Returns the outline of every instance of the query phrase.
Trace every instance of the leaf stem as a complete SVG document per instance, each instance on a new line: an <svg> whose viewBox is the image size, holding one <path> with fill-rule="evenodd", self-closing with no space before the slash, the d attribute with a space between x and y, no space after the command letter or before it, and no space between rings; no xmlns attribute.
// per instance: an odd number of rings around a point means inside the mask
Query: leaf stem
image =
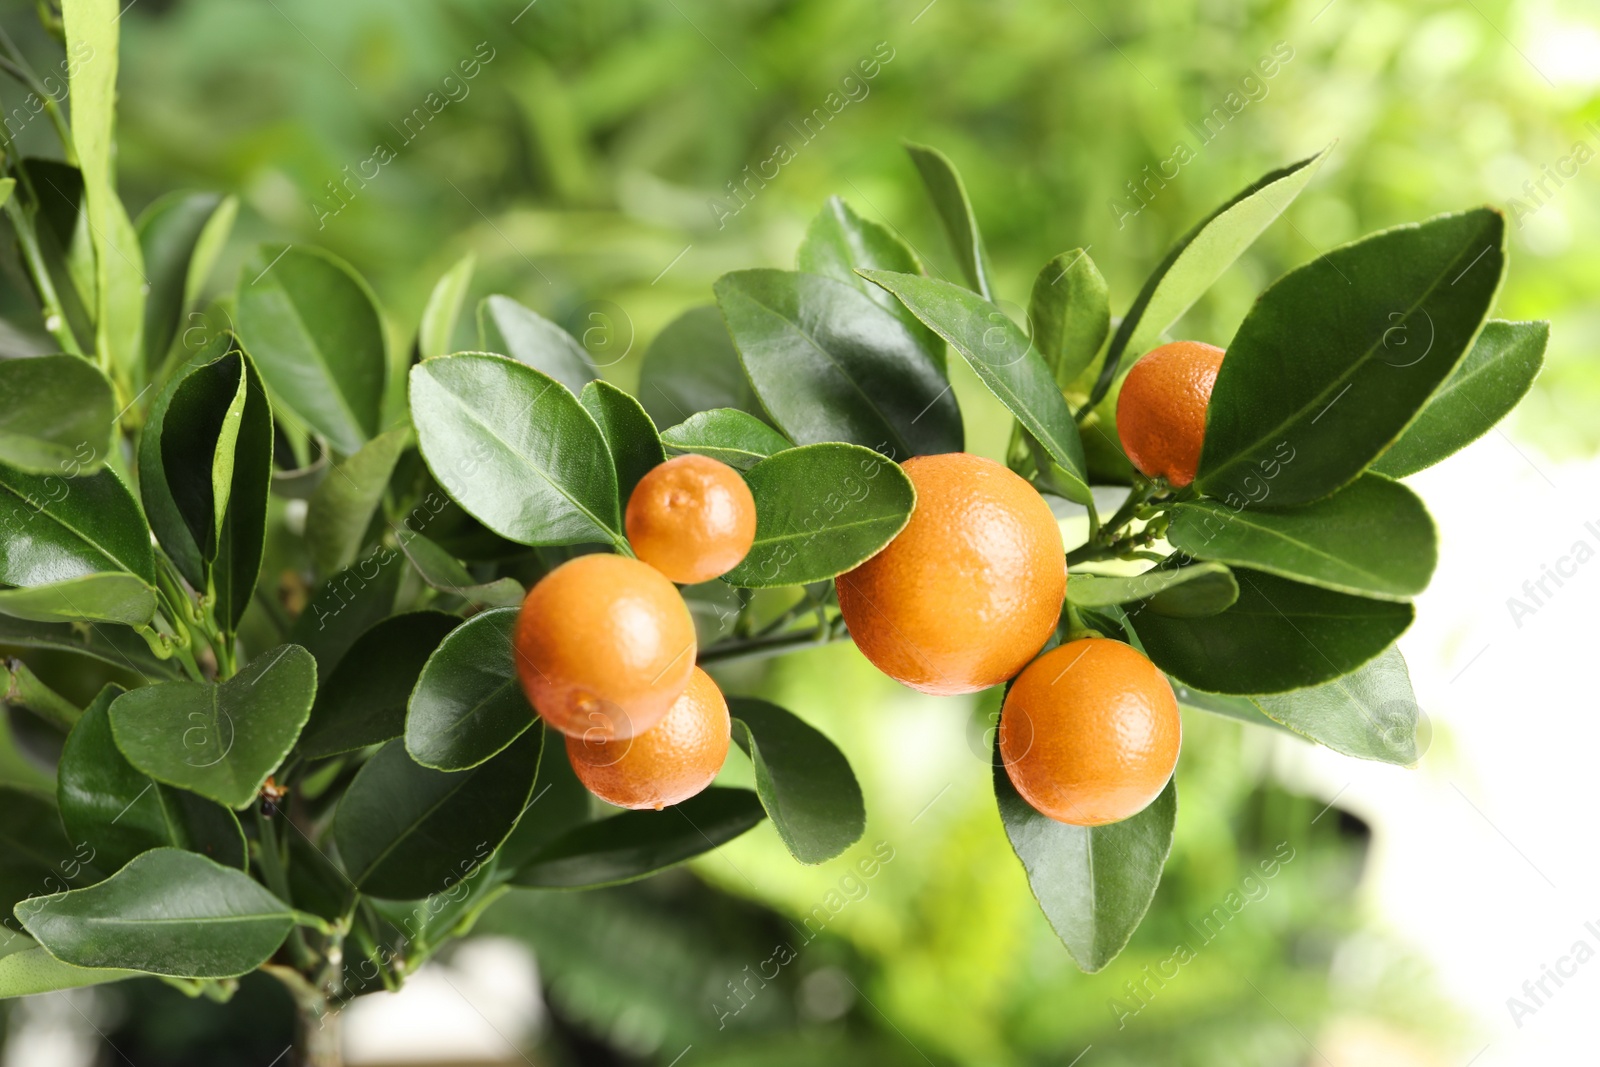
<svg viewBox="0 0 1600 1067"><path fill-rule="evenodd" d="M789 651L831 643L848 637L848 631L835 620L833 624L825 624L820 628L722 643L702 651L697 658L700 664L716 663L781 654Z"/></svg>

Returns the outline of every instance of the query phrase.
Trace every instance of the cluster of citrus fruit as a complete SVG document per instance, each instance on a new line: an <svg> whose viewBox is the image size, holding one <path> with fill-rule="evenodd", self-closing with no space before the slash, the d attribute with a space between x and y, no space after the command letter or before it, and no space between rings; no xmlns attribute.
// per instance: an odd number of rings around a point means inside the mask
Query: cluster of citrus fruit
<svg viewBox="0 0 1600 1067"><path fill-rule="evenodd" d="M1060 623L1067 577L1063 539L1050 507L1028 482L1002 465L964 452L912 457L902 467L916 489L916 503L906 527L880 552L835 580L840 609L856 646L880 671L929 695L966 694L1011 681L997 735L1002 762L1016 789L1037 811L1064 823L1091 827L1130 818L1158 797L1175 768L1182 737L1177 702L1166 677L1138 650L1113 638L1068 635L1068 641L1040 655ZM519 673L532 703L548 724L565 734L572 767L591 792L618 806L659 808L686 799L710 785L730 748L730 718L721 692L695 662L693 622L674 584L707 581L732 569L752 546L755 526L754 499L736 471L712 459L687 454L656 467L633 490L626 511L626 533L637 558L589 554L559 566L528 592L515 634ZM1144 474L1178 488L1192 483L1198 463L1207 405L1223 352L1208 345L1180 341L1151 351L1128 372L1118 404L1118 427L1127 455Z"/></svg>

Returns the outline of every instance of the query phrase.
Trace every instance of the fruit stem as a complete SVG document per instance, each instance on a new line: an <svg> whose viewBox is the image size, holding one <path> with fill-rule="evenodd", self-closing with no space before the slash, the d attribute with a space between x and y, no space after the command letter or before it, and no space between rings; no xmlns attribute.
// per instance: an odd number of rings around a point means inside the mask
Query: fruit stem
<svg viewBox="0 0 1600 1067"><path fill-rule="evenodd" d="M698 663L702 665L779 654L799 648L822 645L848 637L848 631L836 626L830 626L825 628L809 629L804 631L723 643L704 650L698 655Z"/></svg>

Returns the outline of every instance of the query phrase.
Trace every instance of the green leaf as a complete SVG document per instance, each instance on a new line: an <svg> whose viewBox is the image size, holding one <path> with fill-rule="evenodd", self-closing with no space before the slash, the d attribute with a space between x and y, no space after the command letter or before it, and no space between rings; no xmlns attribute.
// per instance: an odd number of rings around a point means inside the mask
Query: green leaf
<svg viewBox="0 0 1600 1067"><path fill-rule="evenodd" d="M84 575L44 585L12 589L0 589L0 612L14 617L42 622L77 621L117 623L132 626L144 626L150 624L158 605L155 590L142 579L130 574L110 572Z"/></svg>
<svg viewBox="0 0 1600 1067"><path fill-rule="evenodd" d="M468 771L447 773L420 766L409 758L400 739L383 746L362 768L340 802L334 825L334 836L347 873L364 894L391 899L417 899L443 891L484 863L505 839L528 804L539 759L540 734L532 732L494 758Z"/></svg>
<svg viewBox="0 0 1600 1067"><path fill-rule="evenodd" d="M96 857L94 848L87 842L70 842L65 835L58 810L51 798L18 788L0 785L0 910L8 912L19 902L36 895L60 892L96 881L101 873L92 865Z"/></svg>
<svg viewBox="0 0 1600 1067"><path fill-rule="evenodd" d="M1033 284L1028 312L1032 344L1040 353L1059 387L1066 388L1088 367L1104 342L1110 328L1109 290L1106 282L1085 249L1075 249L1052 258L1042 269Z"/></svg>
<svg viewBox="0 0 1600 1067"><path fill-rule="evenodd" d="M1222 363L1211 398L1196 487L1209 495L1287 506L1320 499L1353 480L1399 436L1466 354L1498 292L1505 265L1503 216L1484 208L1384 231L1335 250L1281 278L1264 292L1239 328ZM1270 478L1270 493L1260 497L1255 487Z"/></svg>
<svg viewBox="0 0 1600 1067"><path fill-rule="evenodd" d="M15 185L15 178L0 178L0 206L3 206L10 197Z"/></svg>
<svg viewBox="0 0 1600 1067"><path fill-rule="evenodd" d="M0 361L0 462L31 473L75 476L97 471L111 454L117 411L110 383L91 362L71 354Z"/></svg>
<svg viewBox="0 0 1600 1067"><path fill-rule="evenodd" d="M793 446L791 442L756 417L734 408L719 408L696 413L685 421L662 432L661 439L664 444L681 452L690 452L716 459L740 470L748 470L763 459Z"/></svg>
<svg viewBox="0 0 1600 1067"><path fill-rule="evenodd" d="M1124 821L1096 827L1081 827L1058 822L1035 811L1015 790L996 750L993 762L993 781L999 812L1012 847L1026 872L1033 894L1052 927L1082 971L1098 973L1122 951L1149 908L1172 844L1177 805L1175 779L1146 809Z"/></svg>
<svg viewBox="0 0 1600 1067"><path fill-rule="evenodd" d="M142 625L149 622L155 610L154 563L148 528L131 494L114 471L106 467L93 475L77 478L34 475L0 465L0 498L5 536L0 538L0 585L16 587L0 591L0 612L40 622L82 619Z"/></svg>
<svg viewBox="0 0 1600 1067"><path fill-rule="evenodd" d="M129 380L139 380L145 281L138 236L116 191L113 167L114 120L120 10L115 0L62 0L61 9L67 55L87 58L77 64L68 80L72 142L83 177L86 212L95 251L95 294L96 350Z"/></svg>
<svg viewBox="0 0 1600 1067"><path fill-rule="evenodd" d="M1236 604L1218 615L1194 620L1161 616L1145 610L1129 617L1150 659L1161 669L1195 688L1219 694L1257 694L1282 692L1319 684L1356 669L1382 652L1408 627L1415 613L1411 604L1358 597L1235 567L1241 593Z"/></svg>
<svg viewBox="0 0 1600 1067"><path fill-rule="evenodd" d="M751 588L805 584L830 579L862 563L883 548L908 523L915 501L915 489L900 467L870 449L848 444L814 444L786 450L756 464L745 475L756 504L757 526L754 544L742 562L722 578L730 585Z"/></svg>
<svg viewBox="0 0 1600 1067"><path fill-rule="evenodd" d="M417 347L421 358L426 359L447 354L453 350L452 338L475 270L476 253L468 253L455 263L436 283L423 310L417 336Z"/></svg>
<svg viewBox="0 0 1600 1067"><path fill-rule="evenodd" d="M146 368L153 374L160 366L212 270L237 216L238 199L217 193L175 191L157 199L139 217L137 227L149 289L144 320L143 349Z"/></svg>
<svg viewBox="0 0 1600 1067"><path fill-rule="evenodd" d="M1419 709L1404 659L1398 649L1391 647L1356 671L1315 687L1280 694L1251 697L1263 713L1302 735L1345 755L1407 766L1418 761L1417 732Z"/></svg>
<svg viewBox="0 0 1600 1067"><path fill-rule="evenodd" d="M909 247L885 227L860 217L840 197L832 196L810 224L798 254L797 269L802 272L828 277L857 289L895 316L917 340L919 346L942 371L945 365L944 343L891 295L856 274L856 268L877 269L923 275L923 267Z"/></svg>
<svg viewBox="0 0 1600 1067"><path fill-rule="evenodd" d="M801 444L842 441L873 447L896 459L961 450L963 437L961 417L954 393L941 370L903 323L861 292L844 283L818 275L763 269L734 272L720 277L713 287L747 374L766 411L789 438Z"/></svg>
<svg viewBox="0 0 1600 1067"><path fill-rule="evenodd" d="M123 626L102 624L85 627L66 623L45 623L23 620L0 615L0 645L63 651L83 655L151 679L181 678L183 674L174 660L156 658L146 641L133 630Z"/></svg>
<svg viewBox="0 0 1600 1067"><path fill-rule="evenodd" d="M109 983L140 976L137 971L100 968L83 968L60 962L29 938L15 937L10 943L0 948L0 999L33 995Z"/></svg>
<svg viewBox="0 0 1600 1067"><path fill-rule="evenodd" d="M896 295L907 307L945 339L964 358L987 387L999 398L1059 467L1075 500L1088 499L1083 449L1074 418L1050 370L1024 333L993 305L946 281L888 272L866 271L863 275Z"/></svg>
<svg viewBox="0 0 1600 1067"><path fill-rule="evenodd" d="M412 691L404 725L407 752L419 765L443 771L462 771L474 768L502 752L534 724L534 712L522 690L514 664L513 634L519 609L510 607L478 614L451 632L428 658Z"/></svg>
<svg viewBox="0 0 1600 1067"><path fill-rule="evenodd" d="M1394 444L1371 466L1374 471L1397 478L1406 477L1441 461L1487 432L1511 411L1531 387L1542 366L1549 333L1548 322L1509 322L1493 320L1487 322L1470 352Z"/></svg>
<svg viewBox="0 0 1600 1067"><path fill-rule="evenodd" d="M272 411L259 373L230 333L216 339L166 387L152 406L139 446L140 489L149 520L164 550L187 581L199 591L215 593L217 616L227 629L235 628L249 603L265 548L267 499L270 490L273 437Z"/></svg>
<svg viewBox="0 0 1600 1067"><path fill-rule="evenodd" d="M494 295L486 298L479 304L478 315L480 345L484 351L503 355L534 368L563 385L576 397L589 381L598 378L598 370L582 345L564 329L506 296Z"/></svg>
<svg viewBox="0 0 1600 1067"><path fill-rule="evenodd" d="M365 282L344 262L321 250L302 246L262 246L249 257L243 269L236 303L241 336L272 393L344 455L354 453L380 430L380 413L388 369L384 334L376 300Z"/></svg>
<svg viewBox="0 0 1600 1067"><path fill-rule="evenodd" d="M468 513L501 536L527 545L563 545L604 540L620 546L623 542L615 472L609 463L596 461L608 454L600 429L571 392L546 375L526 365L491 354L467 353L427 360L411 370L411 406L422 453L435 478Z"/></svg>
<svg viewBox="0 0 1600 1067"><path fill-rule="evenodd" d="M298 741L299 752L314 759L354 751L399 737L405 732L407 702L425 662L461 620L457 616L435 611L421 611L392 616L376 624L360 636L319 687L310 717Z"/></svg>
<svg viewBox="0 0 1600 1067"><path fill-rule="evenodd" d="M565 740L563 735L540 724L535 727L542 735L542 749L531 801L520 817L517 826L501 847L497 857L498 870L508 876L521 868L531 857L572 828L589 821L592 796L576 776L565 753Z"/></svg>
<svg viewBox="0 0 1600 1067"><path fill-rule="evenodd" d="M766 816L757 794L743 789L712 787L686 801L659 811L629 811L572 828L538 851L517 871L512 884L527 888L580 889L622 884L646 877L711 851L759 824Z"/></svg>
<svg viewBox="0 0 1600 1067"><path fill-rule="evenodd" d="M1075 606L1093 608L1147 601L1144 607L1161 614L1179 617L1202 617L1217 614L1234 603L1238 596L1238 586L1227 567L1217 563L1203 562L1181 567L1158 566L1132 576L1103 576L1079 573L1069 575L1067 597Z"/></svg>
<svg viewBox="0 0 1600 1067"><path fill-rule="evenodd" d="M161 847L175 847L202 853L222 864L237 868L245 867L246 843L237 818L228 809L188 792L158 784L131 766L114 743L108 712L112 701L123 692L118 686L106 686L84 712L65 743L59 762L57 796L63 824L72 840L93 846L97 860L107 869L118 869L142 852Z"/></svg>
<svg viewBox="0 0 1600 1067"><path fill-rule="evenodd" d="M525 595L525 588L513 578L504 577L480 583L461 562L436 543L420 535L404 531L399 539L403 551L424 581L431 587L460 597L469 603L486 607L500 607L520 604Z"/></svg>
<svg viewBox="0 0 1600 1067"><path fill-rule="evenodd" d="M642 477L666 459L655 425L636 399L622 389L597 379L584 386L579 400L600 427L610 453L618 484L619 506L624 509L633 489Z"/></svg>
<svg viewBox="0 0 1600 1067"><path fill-rule="evenodd" d="M990 268L975 215L963 183L952 162L942 153L931 147L907 143L906 148L917 168L951 243L970 288L988 302L994 299Z"/></svg>
<svg viewBox="0 0 1600 1067"><path fill-rule="evenodd" d="M737 697L729 699L734 738L754 764L758 796L788 850L800 863L817 864L838 856L860 839L865 827L865 810L861 791L847 759L828 738L787 710L763 700Z"/></svg>
<svg viewBox="0 0 1600 1067"><path fill-rule="evenodd" d="M1112 340L1097 391L1101 396L1110 384L1125 353L1137 358L1156 345L1161 337L1292 202L1303 191L1332 150L1331 145L1318 154L1264 175L1200 222L1170 249L1144 284Z"/></svg>
<svg viewBox="0 0 1600 1067"><path fill-rule="evenodd" d="M519 605L527 592L518 581L507 576L483 582L473 575L462 562L435 542L416 534L405 532L400 539L403 551L425 583L433 588L460 598L469 605L490 608Z"/></svg>
<svg viewBox="0 0 1600 1067"><path fill-rule="evenodd" d="M379 508L397 462L411 441L411 427L403 425L378 435L352 455L336 461L311 496L305 520L305 538L317 568L323 575L339 571L355 561L366 541L366 535Z"/></svg>
<svg viewBox="0 0 1600 1067"><path fill-rule="evenodd" d="M1406 600L1425 590L1437 560L1434 524L1421 500L1404 485L1370 472L1323 500L1293 508L1236 509L1215 501L1203 500L1174 505L1167 537L1173 546L1193 556L1238 565L1338 591L1384 599Z"/></svg>
<svg viewBox="0 0 1600 1067"><path fill-rule="evenodd" d="M53 160L26 157L17 161L12 169L34 201L35 236L43 266L55 290L68 330L87 356L95 350L94 324L97 287L95 253L84 193L84 177L77 167ZM20 210L30 209L26 199L17 205Z"/></svg>
<svg viewBox="0 0 1600 1067"><path fill-rule="evenodd" d="M134 767L157 781L188 790L242 811L257 800L262 785L289 753L308 718L316 688L317 664L305 648L290 644L262 653L222 685L200 682L172 682L136 689L117 698L109 709L115 743Z"/></svg>
<svg viewBox="0 0 1600 1067"><path fill-rule="evenodd" d="M648 347L641 367L638 397L656 426L670 426L702 411L720 408L735 408L765 420L765 414L746 374L720 311L714 305L690 309L668 325Z"/></svg>
<svg viewBox="0 0 1600 1067"><path fill-rule="evenodd" d="M188 851L162 848L143 853L111 878L94 886L19 904L15 911L29 933L58 960L78 967L127 969L182 978L231 978L250 972L273 955L295 924L290 908L247 875Z"/></svg>
<svg viewBox="0 0 1600 1067"><path fill-rule="evenodd" d="M1175 679L1169 679L1179 703L1188 707L1255 725L1272 729L1291 736L1303 737L1265 714L1261 707L1249 697L1208 693L1190 687Z"/></svg>
<svg viewBox="0 0 1600 1067"><path fill-rule="evenodd" d="M290 641L307 649L315 658L319 675L327 677L359 636L393 611L401 577L405 570L401 553L382 545L354 564L323 582L304 611L295 621L289 635Z"/></svg>

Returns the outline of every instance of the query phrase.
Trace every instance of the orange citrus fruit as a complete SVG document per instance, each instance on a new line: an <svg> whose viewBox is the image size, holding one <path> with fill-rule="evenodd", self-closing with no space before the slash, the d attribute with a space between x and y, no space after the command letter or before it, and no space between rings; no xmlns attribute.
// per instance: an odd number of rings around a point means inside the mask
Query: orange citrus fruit
<svg viewBox="0 0 1600 1067"><path fill-rule="evenodd" d="M681 802L703 791L717 775L725 760L731 744L731 721L726 701L712 678L696 666L688 686L659 723L630 739L608 740L566 737L569 762L580 781L594 794L612 805L633 809L660 808Z"/></svg>
<svg viewBox="0 0 1600 1067"><path fill-rule="evenodd" d="M537 582L524 599L514 633L515 665L527 696L542 718L565 735L607 738L629 738L657 724L688 685L698 651L692 618L676 587L655 569L635 559L603 553L580 556L561 565Z"/></svg>
<svg viewBox="0 0 1600 1067"><path fill-rule="evenodd" d="M754 498L740 474L727 464L698 454L686 454L657 465L640 480L627 501L625 531L636 556L675 582L691 584L715 579L738 565L752 546L757 526Z"/></svg>
<svg viewBox="0 0 1600 1067"><path fill-rule="evenodd" d="M878 669L913 689L940 695L974 692L1008 680L1036 654L1059 621L1066 580L1063 540L1049 506L1025 480L998 463L963 452L912 458L902 465L917 491L910 522L884 550L835 581L841 610L855 643Z"/></svg>
<svg viewBox="0 0 1600 1067"><path fill-rule="evenodd" d="M1205 432L1207 407L1225 351L1217 347L1194 341L1179 341L1157 347L1137 361L1122 384L1116 411L1116 427L1123 447L1132 464L1148 477L1164 477L1173 487L1187 487L1195 478Z"/></svg>
<svg viewBox="0 0 1600 1067"><path fill-rule="evenodd" d="M1057 821L1085 827L1117 822L1141 811L1162 792L1176 765L1182 737L1178 705L1167 679L1143 654L1125 643L1104 637L1069 641L1039 657L1016 678L1004 702L999 729L999 751L1009 777L1019 793L1034 809Z"/></svg>

